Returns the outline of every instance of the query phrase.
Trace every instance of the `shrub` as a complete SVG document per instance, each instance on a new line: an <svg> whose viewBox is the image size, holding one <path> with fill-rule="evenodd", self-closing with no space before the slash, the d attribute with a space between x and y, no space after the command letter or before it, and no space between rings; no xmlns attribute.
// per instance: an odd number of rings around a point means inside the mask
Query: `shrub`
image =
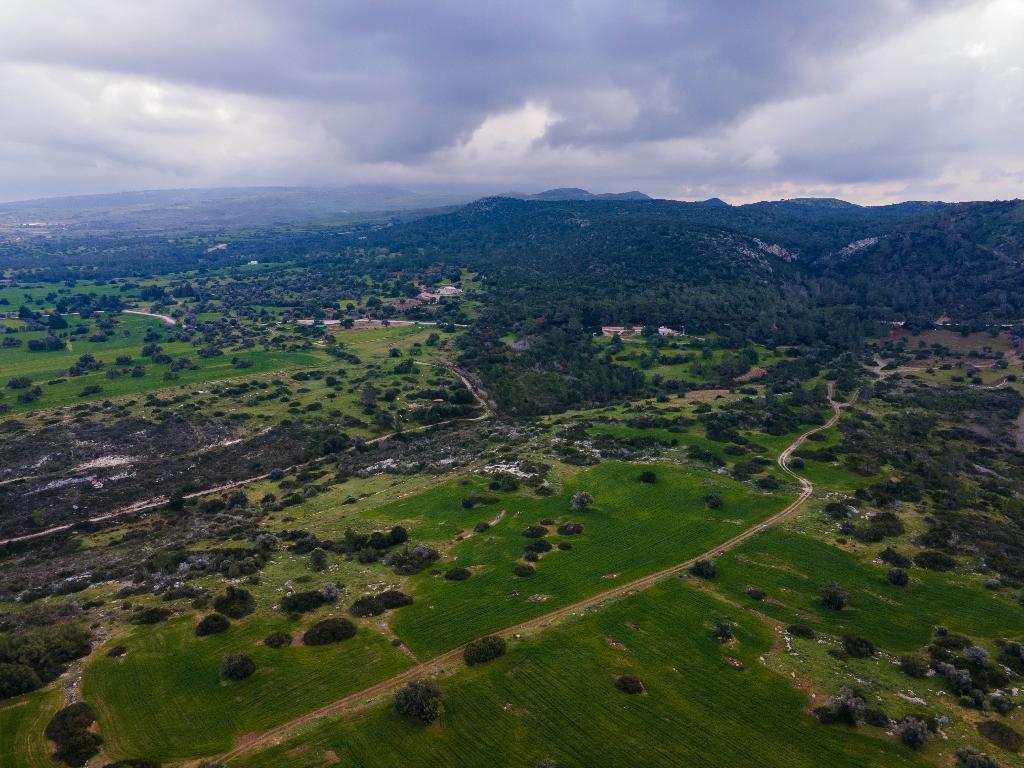
<svg viewBox="0 0 1024 768"><path fill-rule="evenodd" d="M835 581L826 584L821 590L820 597L822 604L829 609L837 611L842 610L848 603L848 593L840 587Z"/></svg>
<svg viewBox="0 0 1024 768"><path fill-rule="evenodd" d="M866 708L864 700L852 689L843 687L835 697L830 698L826 704L815 709L814 713L823 724L843 723L853 726L859 725L864 719Z"/></svg>
<svg viewBox="0 0 1024 768"><path fill-rule="evenodd" d="M766 598L766 593L760 589L751 587L746 590L747 596L756 601L762 601Z"/></svg>
<svg viewBox="0 0 1024 768"><path fill-rule="evenodd" d="M396 712L401 716L416 720L424 724L432 723L444 714L444 706L442 700L443 694L436 684L429 680L418 680L409 683L397 692L394 704Z"/></svg>
<svg viewBox="0 0 1024 768"><path fill-rule="evenodd" d="M616 678L615 684L618 689L623 692L632 695L642 694L645 689L640 679L632 675L621 675Z"/></svg>
<svg viewBox="0 0 1024 768"><path fill-rule="evenodd" d="M540 526L528 526L522 533L523 536L529 538L540 538L546 536L548 532L547 528Z"/></svg>
<svg viewBox="0 0 1024 768"><path fill-rule="evenodd" d="M536 572L534 566L522 563L517 563L514 568L514 575L521 577L527 577L532 575Z"/></svg>
<svg viewBox="0 0 1024 768"><path fill-rule="evenodd" d="M1022 745L1022 738L1020 734L1009 726L1001 722L992 720L989 720L978 723L977 728L979 733L987 739L997 745L1011 752L1018 752Z"/></svg>
<svg viewBox="0 0 1024 768"><path fill-rule="evenodd" d="M289 613L303 613L315 610L326 602L323 593L319 590L309 590L300 592L293 592L282 597L280 605L282 611Z"/></svg>
<svg viewBox="0 0 1024 768"><path fill-rule="evenodd" d="M507 644L505 640L498 636L490 635L468 643L464 650L464 661L468 666L472 666L490 661L506 654Z"/></svg>
<svg viewBox="0 0 1024 768"><path fill-rule="evenodd" d="M732 623L725 621L717 622L714 632L714 635L719 641L726 642L732 639L733 635Z"/></svg>
<svg viewBox="0 0 1024 768"><path fill-rule="evenodd" d="M214 598L213 607L218 612L234 619L239 619L251 613L255 608L255 601L250 592L242 588L229 585L224 593Z"/></svg>
<svg viewBox="0 0 1024 768"><path fill-rule="evenodd" d="M242 654L227 654L223 658L220 670L220 675L225 679L238 681L249 677L255 672L256 666L253 660L249 657Z"/></svg>
<svg viewBox="0 0 1024 768"><path fill-rule="evenodd" d="M930 668L927 659L919 656L909 655L900 656L898 661L901 671L912 678L921 679L926 677Z"/></svg>
<svg viewBox="0 0 1024 768"><path fill-rule="evenodd" d="M879 558L884 562L896 568L901 568L905 569L911 567L912 563L911 559L907 556L889 547L879 552Z"/></svg>
<svg viewBox="0 0 1024 768"><path fill-rule="evenodd" d="M265 646L272 648L280 648L290 646L292 641L292 636L290 633L283 631L275 631L266 637L263 642Z"/></svg>
<svg viewBox="0 0 1024 768"><path fill-rule="evenodd" d="M896 586L906 586L909 582L909 576L906 570L898 568L893 568L888 571L887 576L887 580L892 584Z"/></svg>
<svg viewBox="0 0 1024 768"><path fill-rule="evenodd" d="M950 556L942 552L931 550L927 550L913 555L913 562L916 566L932 570L941 571L948 571L953 569L956 565L956 561Z"/></svg>
<svg viewBox="0 0 1024 768"><path fill-rule="evenodd" d="M172 613L170 609L162 607L145 607L134 612L129 618L129 623L141 625L155 624L167 619Z"/></svg>
<svg viewBox="0 0 1024 768"><path fill-rule="evenodd" d="M161 764L156 761L145 759L126 759L110 763L105 764L103 768L161 768Z"/></svg>
<svg viewBox="0 0 1024 768"><path fill-rule="evenodd" d="M864 710L864 721L869 725L877 727L888 728L891 721L889 717L883 710L874 708L869 708Z"/></svg>
<svg viewBox="0 0 1024 768"><path fill-rule="evenodd" d="M587 510L594 500L592 495L586 491L579 491L572 496L570 504L573 509L579 512L583 512Z"/></svg>
<svg viewBox="0 0 1024 768"><path fill-rule="evenodd" d="M559 526L557 530L558 534L567 536L570 535L576 535L580 534L584 531L584 527L582 524L574 522L567 522Z"/></svg>
<svg viewBox="0 0 1024 768"><path fill-rule="evenodd" d="M0 663L0 700L8 698L32 691L41 686L42 682L36 672L29 666L18 663Z"/></svg>
<svg viewBox="0 0 1024 768"><path fill-rule="evenodd" d="M875 649L873 643L869 640L853 633L848 633L842 639L842 643L844 648L850 657L857 658L865 658L874 655Z"/></svg>
<svg viewBox="0 0 1024 768"><path fill-rule="evenodd" d="M230 622L224 615L217 613L213 613L204 617L197 626L195 631L196 635L200 637L220 633L226 631L230 626Z"/></svg>
<svg viewBox="0 0 1024 768"><path fill-rule="evenodd" d="M544 553L550 551L554 547L549 541L542 539L537 539L527 544L525 548L525 552Z"/></svg>
<svg viewBox="0 0 1024 768"><path fill-rule="evenodd" d="M969 747L961 747L956 753L959 768L1000 768L1000 765L993 759L987 755Z"/></svg>
<svg viewBox="0 0 1024 768"><path fill-rule="evenodd" d="M70 766L82 766L98 752L102 741L100 736L88 730L95 720L95 715L91 707L83 702L77 702L60 709L48 723L45 730L45 736L57 746L54 757Z"/></svg>
<svg viewBox="0 0 1024 768"><path fill-rule="evenodd" d="M471 575L471 571L467 568L463 567L456 567L450 569L445 572L444 577L445 579L455 581L463 581L469 579Z"/></svg>
<svg viewBox="0 0 1024 768"><path fill-rule="evenodd" d="M481 533L485 532L490 529L491 526L489 522L485 521L481 521L476 524L473 529L477 533Z"/></svg>
<svg viewBox="0 0 1024 768"><path fill-rule="evenodd" d="M693 564L689 570L691 575L707 580L713 579L716 575L716 567L711 561L704 559L700 559Z"/></svg>
<svg viewBox="0 0 1024 768"><path fill-rule="evenodd" d="M651 471L643 471L639 477L639 482L647 484L652 484L657 482L657 476L655 472Z"/></svg>
<svg viewBox="0 0 1024 768"><path fill-rule="evenodd" d="M719 509L722 505L722 499L716 494L710 493L704 496L704 502L707 507L711 509Z"/></svg>
<svg viewBox="0 0 1024 768"><path fill-rule="evenodd" d="M379 594L378 598L385 609L394 609L409 605L414 602L412 597L407 595L400 591L396 590L388 590Z"/></svg>
<svg viewBox="0 0 1024 768"><path fill-rule="evenodd" d="M813 629L805 625L799 624L793 624L786 627L790 635L807 639L813 639L817 636Z"/></svg>
<svg viewBox="0 0 1024 768"><path fill-rule="evenodd" d="M896 733L902 742L911 749L918 750L923 747L929 735L929 731L927 723L923 720L912 717L908 717L896 726Z"/></svg>
<svg viewBox="0 0 1024 768"><path fill-rule="evenodd" d="M341 617L325 619L314 624L303 634L303 643L308 646L323 645L343 641L356 636L356 626L347 619Z"/></svg>

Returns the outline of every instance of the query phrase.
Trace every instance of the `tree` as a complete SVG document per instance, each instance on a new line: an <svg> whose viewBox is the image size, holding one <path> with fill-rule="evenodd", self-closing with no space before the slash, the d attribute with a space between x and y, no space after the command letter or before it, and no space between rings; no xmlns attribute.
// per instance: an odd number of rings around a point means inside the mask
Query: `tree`
<svg viewBox="0 0 1024 768"><path fill-rule="evenodd" d="M416 720L424 724L430 724L442 716L444 712L443 695L441 691L433 681L427 680L417 680L411 682L398 691L395 697L394 705L397 712L401 716Z"/></svg>
<svg viewBox="0 0 1024 768"><path fill-rule="evenodd" d="M505 640L499 636L491 635L469 642L464 650L464 660L467 666L472 666L490 661L506 654L507 644Z"/></svg>
<svg viewBox="0 0 1024 768"><path fill-rule="evenodd" d="M888 571L887 578L890 583L897 586L906 586L909 582L909 576L906 570L898 568L893 568Z"/></svg>
<svg viewBox="0 0 1024 768"><path fill-rule="evenodd" d="M690 567L689 572L696 577L708 580L713 579L716 575L716 567L712 562L706 559L700 559Z"/></svg>
<svg viewBox="0 0 1024 768"><path fill-rule="evenodd" d="M572 508L578 512L585 512L594 501L593 497L588 491L579 491L572 496L570 503Z"/></svg>
<svg viewBox="0 0 1024 768"><path fill-rule="evenodd" d="M224 615L217 613L213 613L204 617L199 623L196 628L196 635L201 637L226 631L230 626L230 622Z"/></svg>
<svg viewBox="0 0 1024 768"><path fill-rule="evenodd" d="M929 735L929 731L927 723L923 720L912 717L908 717L896 726L896 732L901 741L907 746L914 750L918 750L923 747Z"/></svg>
<svg viewBox="0 0 1024 768"><path fill-rule="evenodd" d="M313 571L322 571L326 568L328 557L327 552L323 548L317 547L310 552L310 566Z"/></svg>
<svg viewBox="0 0 1024 768"><path fill-rule="evenodd" d="M824 606L832 610L838 611L843 609L848 603L848 593L844 590L834 581L830 581L824 585L821 591L820 596L821 601Z"/></svg>
<svg viewBox="0 0 1024 768"><path fill-rule="evenodd" d="M308 646L314 646L340 642L354 637L357 631L356 626L346 618L336 617L320 621L311 626L303 635L303 643Z"/></svg>
<svg viewBox="0 0 1024 768"><path fill-rule="evenodd" d="M91 707L86 702L77 702L60 709L48 723L45 730L46 737L56 745L55 758L70 766L82 766L99 751L103 739L98 735L88 730L95 721L95 715Z"/></svg>
<svg viewBox="0 0 1024 768"><path fill-rule="evenodd" d="M621 675L616 678L615 686L622 692L632 695L637 695L643 693L645 689L640 679L632 675Z"/></svg>
<svg viewBox="0 0 1024 768"><path fill-rule="evenodd" d="M39 687L42 683L39 677L31 667L18 663L0 663L0 700L32 691Z"/></svg>
<svg viewBox="0 0 1024 768"><path fill-rule="evenodd" d="M238 619L252 612L255 607L255 601L250 592L242 588L228 585L225 592L214 599L213 604L215 610L231 618Z"/></svg>
<svg viewBox="0 0 1024 768"><path fill-rule="evenodd" d="M224 656L221 664L220 673L223 678L236 681L245 679L252 675L256 670L255 662L248 656L241 654L229 654Z"/></svg>

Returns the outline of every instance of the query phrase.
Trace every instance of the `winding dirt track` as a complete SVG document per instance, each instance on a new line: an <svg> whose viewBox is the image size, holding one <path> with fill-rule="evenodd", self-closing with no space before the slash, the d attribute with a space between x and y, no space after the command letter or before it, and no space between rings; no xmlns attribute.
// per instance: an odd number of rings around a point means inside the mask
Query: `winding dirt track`
<svg viewBox="0 0 1024 768"><path fill-rule="evenodd" d="M788 466L789 458L811 435L829 428L837 423L841 415L841 409L850 403L838 403L833 398L833 385L828 383L828 399L834 413L826 423L800 435L778 456L778 464L781 469L800 483L801 491L797 499L782 510L723 543L701 554L667 568L613 588L521 623L507 627L494 633L506 638L532 630L545 628L555 622L605 602L617 599L647 588L692 566L697 560L722 554L771 526L795 514L812 494L814 487L810 481L800 476ZM242 735L232 750L220 756L218 760L227 761L257 749L265 749L280 743L301 728L322 718L340 715L346 711L371 704L376 697L416 678L441 671L447 667L462 665L463 645L414 666L395 676L336 700L320 708L261 733Z"/></svg>

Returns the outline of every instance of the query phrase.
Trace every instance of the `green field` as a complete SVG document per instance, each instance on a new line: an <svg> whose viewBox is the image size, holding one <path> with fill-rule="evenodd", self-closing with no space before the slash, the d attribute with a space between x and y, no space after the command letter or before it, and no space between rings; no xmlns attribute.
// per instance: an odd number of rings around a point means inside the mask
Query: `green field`
<svg viewBox="0 0 1024 768"><path fill-rule="evenodd" d="M46 724L63 703L63 695L59 685L0 703L0 755L4 768L55 768L61 764L50 758L50 751L44 733Z"/></svg>
<svg viewBox="0 0 1024 768"><path fill-rule="evenodd" d="M411 578L407 585L417 602L396 612L391 622L398 635L418 654L433 655L500 628L517 623L646 574L689 559L783 508L796 494L787 486L772 494L755 491L754 487L707 471L667 465L646 465L606 462L571 477L560 494L545 498L510 496L490 506L465 511L459 501L477 488L451 483L374 511L374 518L408 524L413 540L436 539L443 533L450 542L459 531L504 513L503 520L486 532L453 544L444 563L469 567L475 574L466 582L452 582L428 571ZM532 577L516 577L512 570L529 540L520 534L528 526L549 518L555 521L547 538L553 543L571 541L572 550L543 553ZM578 490L590 491L596 501L589 511L577 514L569 509L569 497ZM560 537L553 528L570 519L586 526L581 535ZM708 509L703 499L707 493L717 493L724 502L719 509ZM649 485L637 480L644 468L657 472L657 482Z"/></svg>
<svg viewBox="0 0 1024 768"><path fill-rule="evenodd" d="M402 721L392 710L388 696L378 705L335 722L327 722L261 754L242 756L229 764L253 768L293 768L334 763L364 767L447 766L532 766L544 759L554 759L560 768L576 766L699 766L729 768L752 765L806 768L857 766L895 767L923 765L921 759L872 727L857 731L820 725L804 712L806 697L757 661L772 646L773 634L766 625L752 615L692 589L675 579L565 626L515 644L505 658L439 681L446 694L444 717L429 728ZM635 674L648 692L628 697L613 686L616 674ZM725 646L711 636L714 623L723 619L735 621L737 640ZM746 668L738 671L726 658L737 660Z"/></svg>
<svg viewBox="0 0 1024 768"><path fill-rule="evenodd" d="M406 669L412 662L375 630L364 626L355 639L328 646L271 649L259 643L270 632L283 628L298 637L302 631L287 622L253 616L236 623L225 633L204 638L194 637L195 620L191 617L137 630L123 643L129 650L121 660L101 655L87 667L83 682L83 697L95 707L108 754L113 757L169 760L199 756L227 750L241 734L267 728ZM219 666L225 653L246 653L256 662L255 676L240 682L222 682L219 677Z"/></svg>
<svg viewBox="0 0 1024 768"><path fill-rule="evenodd" d="M969 583L959 584L954 574L941 574L917 568L910 570L910 585L902 588L889 584L885 576L888 566L872 566L856 556L821 541L776 528L749 540L719 559L716 585L731 598L784 622L800 622L834 634L857 632L889 651L904 652L926 645L935 626L940 625L971 636L995 638L1024 633L1024 611L1005 594L988 592ZM850 593L849 607L839 612L829 611L817 601L823 583L833 579ZM766 591L768 599L756 603L744 594L750 586Z"/></svg>
<svg viewBox="0 0 1024 768"><path fill-rule="evenodd" d="M243 370L233 366L231 353L209 358L200 358L191 344L186 342L160 342L163 352L175 358L187 355L198 368L179 370L174 380L164 379L171 364L155 364L139 356L147 328L163 330L166 326L157 319L123 314L119 319L117 330L106 342L90 342L86 335L59 350L34 352L27 350L27 340L48 335L42 331L17 334L26 344L13 348L0 348L0 386L13 377L27 376L43 389L42 396L30 403L17 403L16 390L5 389L2 402L9 407L12 414L101 399L106 399L239 376L248 376L289 367L314 365L324 362L323 356L305 352L247 350L236 355L253 363ZM52 384L46 383L58 378L84 354L91 354L103 364L99 370ZM125 373L116 378L108 378L106 371L109 367L129 368L133 365L144 365L145 376L136 378ZM130 355L134 361L127 366L114 366L119 355ZM101 387L99 392L82 395L84 388L95 385ZM95 323L88 321L91 332L95 331Z"/></svg>

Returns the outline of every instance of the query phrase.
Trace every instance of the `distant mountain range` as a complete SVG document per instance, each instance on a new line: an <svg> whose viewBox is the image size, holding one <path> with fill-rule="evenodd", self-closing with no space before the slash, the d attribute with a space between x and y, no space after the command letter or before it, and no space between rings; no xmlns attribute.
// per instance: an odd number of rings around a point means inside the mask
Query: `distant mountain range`
<svg viewBox="0 0 1024 768"><path fill-rule="evenodd" d="M48 198L0 204L0 230L21 230L43 234L68 228L107 231L158 232L187 229L196 231L309 224L337 224L386 216L405 215L412 211L443 212L482 197L478 192L418 191L380 185L349 185L336 187L252 187L156 190ZM549 190L535 194L512 192L501 196L527 200L558 201L609 200L651 200L641 192L595 194L582 189L564 188Z"/></svg>

